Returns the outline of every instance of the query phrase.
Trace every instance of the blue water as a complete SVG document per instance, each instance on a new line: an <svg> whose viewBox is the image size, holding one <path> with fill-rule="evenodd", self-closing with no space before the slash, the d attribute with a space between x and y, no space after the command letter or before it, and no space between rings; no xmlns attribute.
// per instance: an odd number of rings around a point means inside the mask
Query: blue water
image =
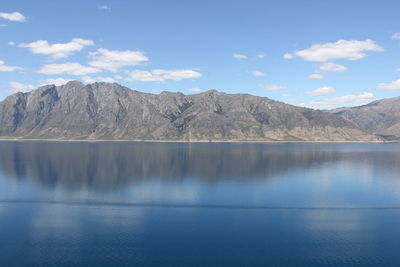
<svg viewBox="0 0 400 267"><path fill-rule="evenodd" d="M79 142L0 142L0 266L308 266L400 266L400 226L400 144L328 144L294 143L260 144L213 144L102 142L91 143Z"/></svg>

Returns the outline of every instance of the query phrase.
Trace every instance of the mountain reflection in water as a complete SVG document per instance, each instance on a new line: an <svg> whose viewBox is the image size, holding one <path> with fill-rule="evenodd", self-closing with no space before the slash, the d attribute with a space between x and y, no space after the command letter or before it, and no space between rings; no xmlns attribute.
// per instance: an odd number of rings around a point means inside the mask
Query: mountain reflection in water
<svg viewBox="0 0 400 267"><path fill-rule="evenodd" d="M400 218L400 144L350 144L296 143L255 144L201 143L67 142L0 142L0 241L7 245L0 246L0 265L4 263L8 266L249 266L319 266L400 266L398 251L400 244L400 229L397 225Z"/></svg>
<svg viewBox="0 0 400 267"><path fill-rule="evenodd" d="M141 180L151 179L172 180L182 181L188 177L214 183L225 179L245 182L251 179L270 179L282 173L340 160L341 155L338 151L304 150L282 149L278 147L259 144L196 144L174 143L111 143L103 142L89 143L15 142L0 143L1 148L0 159L0 171L5 173L6 177L18 181L28 179L46 187L62 186L66 190L78 190L83 187L93 190L113 190Z"/></svg>
<svg viewBox="0 0 400 267"><path fill-rule="evenodd" d="M10 193L10 189L4 189L3 198L25 199L29 197L37 199L48 198L61 200L65 198L74 200L85 199L108 200L132 202L169 202L183 204L208 204L262 205L327 205L352 206L362 204L379 204L371 196L379 187L391 192L378 198L385 203L390 203L389 198L397 198L398 194L392 190L400 185L396 173L400 173L400 155L397 144L320 144L298 143L259 144L246 143L242 144L214 143L146 143L124 142L0 142L0 181L18 185L15 193ZM18 193L24 185L28 189Z"/></svg>

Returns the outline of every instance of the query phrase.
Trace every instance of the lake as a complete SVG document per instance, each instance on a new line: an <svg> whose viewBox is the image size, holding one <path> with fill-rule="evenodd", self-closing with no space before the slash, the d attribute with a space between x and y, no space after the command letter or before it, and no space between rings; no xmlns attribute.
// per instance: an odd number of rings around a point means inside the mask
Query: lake
<svg viewBox="0 0 400 267"><path fill-rule="evenodd" d="M260 144L250 143L164 143L106 142L15 142L0 142L0 266L202 266L375 266L400 266L400 143L372 144L284 143Z"/></svg>

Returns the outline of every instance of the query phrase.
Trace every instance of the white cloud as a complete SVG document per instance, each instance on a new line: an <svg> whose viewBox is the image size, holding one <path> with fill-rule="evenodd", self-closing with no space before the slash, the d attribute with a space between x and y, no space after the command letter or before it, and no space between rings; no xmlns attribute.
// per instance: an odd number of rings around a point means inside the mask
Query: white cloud
<svg viewBox="0 0 400 267"><path fill-rule="evenodd" d="M49 64L42 66L42 68L37 71L38 73L50 75L66 74L73 75L79 75L77 76L86 75L91 73L95 73L100 72L100 70L92 67L81 65L80 63L76 63L68 62L69 63L57 64Z"/></svg>
<svg viewBox="0 0 400 267"><path fill-rule="evenodd" d="M126 75L127 74L130 76L126 79L129 81L134 81L151 82L156 81L160 82L164 80L162 77L155 75L150 71L138 70L135 70L131 71L126 71Z"/></svg>
<svg viewBox="0 0 400 267"><path fill-rule="evenodd" d="M267 75L263 72L254 70L255 71L251 71L252 75L256 77L260 77L265 76Z"/></svg>
<svg viewBox="0 0 400 267"><path fill-rule="evenodd" d="M0 24L0 28L5 27L9 26L6 24Z"/></svg>
<svg viewBox="0 0 400 267"><path fill-rule="evenodd" d="M312 96L319 96L333 94L336 92L335 88L334 88L330 86L324 86L316 89L315 90L306 92L307 95Z"/></svg>
<svg viewBox="0 0 400 267"><path fill-rule="evenodd" d="M107 10L111 10L111 8L109 6L105 5L102 5L98 6L98 9Z"/></svg>
<svg viewBox="0 0 400 267"><path fill-rule="evenodd" d="M330 72L342 72L348 69L346 67L342 65L330 62L327 62L319 66L319 68L321 71Z"/></svg>
<svg viewBox="0 0 400 267"><path fill-rule="evenodd" d="M384 50L381 46L377 45L374 40L368 39L364 41L352 40L340 40L334 43L315 44L310 47L306 49L294 52L296 56L298 56L307 61L324 62L337 59L358 60L363 58L368 55L364 51L369 51L380 52Z"/></svg>
<svg viewBox="0 0 400 267"><path fill-rule="evenodd" d="M389 83L381 83L377 85L378 90L379 89L390 90L400 90L400 79Z"/></svg>
<svg viewBox="0 0 400 267"><path fill-rule="evenodd" d="M32 90L36 88L36 86L29 84L25 84L17 82L9 82L9 84L11 88L9 91L13 93L20 92L27 92Z"/></svg>
<svg viewBox="0 0 400 267"><path fill-rule="evenodd" d="M127 50L123 51L113 50L108 50L103 48L99 48L96 52L90 52L89 55L92 59L88 64L92 66L100 69L104 69L112 72L116 72L120 68L126 66L134 66L149 61L149 58L145 56L142 52L138 51L133 51Z"/></svg>
<svg viewBox="0 0 400 267"><path fill-rule="evenodd" d="M263 53L262 54L258 54L257 53L256 58L260 59L265 58L266 55Z"/></svg>
<svg viewBox="0 0 400 267"><path fill-rule="evenodd" d="M81 79L82 79L84 83L89 84L96 82L97 81L93 78L89 76L82 76Z"/></svg>
<svg viewBox="0 0 400 267"><path fill-rule="evenodd" d="M261 85L261 88L268 91L275 91L287 88L286 86L279 85L273 84L269 84L271 85Z"/></svg>
<svg viewBox="0 0 400 267"><path fill-rule="evenodd" d="M314 74L310 74L308 77L311 79L323 79L323 75L319 73L312 73Z"/></svg>
<svg viewBox="0 0 400 267"><path fill-rule="evenodd" d="M237 59L242 60L243 59L247 59L248 57L246 55L242 54L234 53L232 56Z"/></svg>
<svg viewBox="0 0 400 267"><path fill-rule="evenodd" d="M98 82L113 83L117 82L115 81L121 77L118 76L113 77L115 78L110 77L106 77L98 76L94 77L86 76L82 76L81 78L84 82L88 84Z"/></svg>
<svg viewBox="0 0 400 267"><path fill-rule="evenodd" d="M80 51L86 46L91 46L95 43L91 40L87 40L79 38L74 38L70 42L66 43L62 43L50 44L45 40L40 40L30 43L22 43L18 46L24 48L28 48L33 54L37 54L50 55L53 59L66 58L73 54L75 52Z"/></svg>
<svg viewBox="0 0 400 267"><path fill-rule="evenodd" d="M192 70L164 70L158 69L152 71L153 74L162 76L165 79L169 79L178 81L179 80L193 78L198 78L202 76L200 72Z"/></svg>
<svg viewBox="0 0 400 267"><path fill-rule="evenodd" d="M130 76L125 80L129 81L133 81L152 82L156 81L157 82L161 82L168 79L177 81L185 79L192 79L201 77L203 75L199 72L194 70L189 69L169 70L156 69L150 71L138 70L128 71L124 72Z"/></svg>
<svg viewBox="0 0 400 267"><path fill-rule="evenodd" d="M282 97L288 97L292 96L292 95L288 93L284 93L283 95L282 93Z"/></svg>
<svg viewBox="0 0 400 267"><path fill-rule="evenodd" d="M25 16L18 12L13 12L11 13L0 13L0 18L2 18L11 21L18 22L22 22L26 21L26 20Z"/></svg>
<svg viewBox="0 0 400 267"><path fill-rule="evenodd" d="M294 56L293 55L289 53L285 53L283 56L284 59L292 59Z"/></svg>
<svg viewBox="0 0 400 267"><path fill-rule="evenodd" d="M22 67L14 66L10 66L6 65L4 61L0 60L0 72L9 72L18 70L22 70L23 69Z"/></svg>
<svg viewBox="0 0 400 267"><path fill-rule="evenodd" d="M10 46L14 46L17 44L15 42L11 41L9 41L8 44Z"/></svg>
<svg viewBox="0 0 400 267"><path fill-rule="evenodd" d="M399 72L400 72L400 68L399 68L394 71Z"/></svg>
<svg viewBox="0 0 400 267"><path fill-rule="evenodd" d="M53 84L57 86L63 85L69 82L70 81L72 81L72 79L58 78L51 78L44 80L42 84L44 85Z"/></svg>
<svg viewBox="0 0 400 267"><path fill-rule="evenodd" d="M390 37L393 39L400 39L400 32L397 32L395 33Z"/></svg>
<svg viewBox="0 0 400 267"><path fill-rule="evenodd" d="M354 94L349 94L334 98L329 98L311 102L309 103L303 103L300 105L307 107L321 109L331 109L336 108L342 106L354 106L366 104L371 102L375 99L373 94L368 92L362 92L364 93Z"/></svg>
<svg viewBox="0 0 400 267"><path fill-rule="evenodd" d="M199 88L189 88L188 90L191 92L199 92L202 90Z"/></svg>

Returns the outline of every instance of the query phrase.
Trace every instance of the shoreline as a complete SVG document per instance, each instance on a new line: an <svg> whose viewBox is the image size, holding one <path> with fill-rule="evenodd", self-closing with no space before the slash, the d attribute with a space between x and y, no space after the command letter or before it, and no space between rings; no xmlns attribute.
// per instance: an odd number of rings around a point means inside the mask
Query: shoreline
<svg viewBox="0 0 400 267"><path fill-rule="evenodd" d="M372 144L395 143L400 143L400 140L396 141L332 141L328 140L308 141L290 141L278 140L274 141L268 140L265 141L261 140L189 140L131 140L99 139L33 139L11 138L0 138L0 142L8 142L6 141L14 142L86 142L90 143L105 142L121 142L144 143L216 143L246 143L263 144L286 143L318 143L349 144Z"/></svg>

